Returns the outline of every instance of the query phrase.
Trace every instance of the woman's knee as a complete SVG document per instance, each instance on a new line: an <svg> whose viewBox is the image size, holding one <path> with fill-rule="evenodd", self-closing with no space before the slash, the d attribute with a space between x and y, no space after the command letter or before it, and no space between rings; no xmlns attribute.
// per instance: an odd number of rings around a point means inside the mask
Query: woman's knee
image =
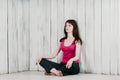
<svg viewBox="0 0 120 80"><path fill-rule="evenodd" d="M44 58L42 58L39 63L41 65L45 63L46 63L46 59Z"/></svg>
<svg viewBox="0 0 120 80"><path fill-rule="evenodd" d="M73 72L77 74L78 72L79 74L80 70L79 63L77 63L74 61L72 65L73 71Z"/></svg>

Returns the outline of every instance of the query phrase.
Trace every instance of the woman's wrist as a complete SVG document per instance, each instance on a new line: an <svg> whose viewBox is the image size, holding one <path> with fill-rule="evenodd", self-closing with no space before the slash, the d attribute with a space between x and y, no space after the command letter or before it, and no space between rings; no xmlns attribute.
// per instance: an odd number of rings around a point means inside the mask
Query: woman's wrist
<svg viewBox="0 0 120 80"><path fill-rule="evenodd" d="M73 63L74 59L73 58L70 59Z"/></svg>

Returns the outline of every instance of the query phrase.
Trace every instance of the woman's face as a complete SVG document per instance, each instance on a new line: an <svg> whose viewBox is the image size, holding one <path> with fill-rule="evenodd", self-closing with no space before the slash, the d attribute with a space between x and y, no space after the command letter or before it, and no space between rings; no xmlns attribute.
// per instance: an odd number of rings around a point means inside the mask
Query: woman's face
<svg viewBox="0 0 120 80"><path fill-rule="evenodd" d="M69 33L73 32L73 25L67 22L65 28L66 32Z"/></svg>

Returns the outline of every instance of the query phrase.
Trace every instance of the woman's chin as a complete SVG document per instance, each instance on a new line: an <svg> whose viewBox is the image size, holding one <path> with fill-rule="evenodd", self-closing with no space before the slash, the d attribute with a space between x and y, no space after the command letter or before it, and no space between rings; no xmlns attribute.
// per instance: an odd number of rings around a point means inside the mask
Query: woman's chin
<svg viewBox="0 0 120 80"><path fill-rule="evenodd" d="M68 33L72 33L73 32L65 31Z"/></svg>

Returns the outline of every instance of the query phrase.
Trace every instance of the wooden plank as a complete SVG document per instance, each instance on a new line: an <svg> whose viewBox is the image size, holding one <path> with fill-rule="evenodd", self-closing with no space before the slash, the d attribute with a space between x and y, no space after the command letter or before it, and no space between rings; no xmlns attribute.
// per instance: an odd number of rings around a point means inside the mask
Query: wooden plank
<svg viewBox="0 0 120 80"><path fill-rule="evenodd" d="M58 5L57 10L57 15L58 13L57 18L58 18L57 21L57 42L59 42L59 41L64 35L64 22L65 24L64 19L64 0L58 0L57 7ZM57 58L57 62L60 62L62 57L62 52L61 50Z"/></svg>
<svg viewBox="0 0 120 80"><path fill-rule="evenodd" d="M29 3L28 1L22 2L22 0L20 2L20 0L18 1L14 0L12 1L8 1L8 30L9 30L8 34L8 38L9 42L8 40L9 46L8 44L9 50L9 72L14 72L28 70L29 66Z"/></svg>
<svg viewBox="0 0 120 80"><path fill-rule="evenodd" d="M44 0L43 3L43 14L44 12L43 17L44 15L43 20L43 54L46 55L50 54L51 50L50 52L51 49L50 44L50 7L51 9L50 5L50 3L51 5L50 0Z"/></svg>
<svg viewBox="0 0 120 80"><path fill-rule="evenodd" d="M117 42L118 38L118 34L117 36L118 32L118 1L116 0L111 0L110 4L111 2L110 6L111 4L111 9L110 7L111 11L110 13L111 13L110 17L111 15L111 29L110 27L111 31L111 34L110 32L111 36L110 35L111 39L111 43L110 41L111 48L110 46L111 49L110 50L110 69L111 67L110 71L112 71L109 73L113 74L117 74L118 68L117 69L118 65L117 67L118 55L118 40Z"/></svg>
<svg viewBox="0 0 120 80"><path fill-rule="evenodd" d="M7 51L7 0L0 0L0 74L7 73L8 71L8 64L7 55L8 57L7 53L8 49Z"/></svg>
<svg viewBox="0 0 120 80"><path fill-rule="evenodd" d="M51 15L50 22L50 42L51 40L50 44L51 50L50 49L50 54L52 54L55 50L57 46L58 42L57 41L57 29L58 31L57 26L58 25L57 22L58 18L57 14L58 12L57 11L57 7L58 3L57 5L57 0L51 0L51 10L50 8L51 12L51 13L50 17ZM52 61L57 62L57 57L53 59L52 60Z"/></svg>
<svg viewBox="0 0 120 80"><path fill-rule="evenodd" d="M111 36L110 31L110 0L102 0L102 65L101 63L102 67L102 73L107 74L111 73L110 72L110 39L111 41L110 34Z"/></svg>
<svg viewBox="0 0 120 80"><path fill-rule="evenodd" d="M39 56L46 55L50 54L50 49L51 51L50 46L50 1L48 0L42 0L38 1L38 0L35 1L31 0L30 3L30 70L38 70L38 69L40 70L39 64L37 67L34 63L35 63L35 59Z"/></svg>
<svg viewBox="0 0 120 80"><path fill-rule="evenodd" d="M94 25L95 25L94 30L95 31L94 34L94 42L95 40L94 45L95 45L94 47L94 51L95 61L94 59L95 62L94 73L101 73L101 56L102 58L101 53L101 42L102 40L101 41L102 37L101 33L102 35L101 30L102 30L101 27L102 29L101 24L102 26L101 21L101 0L96 0L94 1L95 5L94 8L95 10L94 17L95 15L94 22L95 20Z"/></svg>
<svg viewBox="0 0 120 80"><path fill-rule="evenodd" d="M89 72L94 72L94 19L93 6L94 8L93 4L93 0L90 0L86 2L86 71Z"/></svg>
<svg viewBox="0 0 120 80"><path fill-rule="evenodd" d="M85 33L86 28L85 23L85 0L78 0L77 4L78 6L77 7L78 13L77 17L78 15L77 19L78 17L78 24L80 35L83 41L83 44L81 48L81 52L80 59L81 61L80 66L80 70L81 72L85 72L85 56L86 58L85 53L86 55L85 50L85 38L86 36L85 35L86 31Z"/></svg>
<svg viewBox="0 0 120 80"><path fill-rule="evenodd" d="M58 1L57 6L57 19L58 17L57 22L58 26L57 24L58 37L57 35L58 39L58 42L64 35L64 28L65 24L64 17L64 0L58 0L57 3Z"/></svg>
<svg viewBox="0 0 120 80"><path fill-rule="evenodd" d="M72 1L74 0L65 0L64 3L64 13L65 17L64 15L65 22L67 19L73 19L77 20L77 0Z"/></svg>
<svg viewBox="0 0 120 80"><path fill-rule="evenodd" d="M19 65L18 60L18 29L16 25L17 25L16 18L17 16L16 15L17 3L16 5L17 1L13 0L14 1L8 1L8 43L9 51L8 49L9 53L9 73L13 72L17 72L18 68L18 63Z"/></svg>
<svg viewBox="0 0 120 80"><path fill-rule="evenodd" d="M38 46L37 39L38 41L37 36L38 38L37 33L37 24L38 26L37 22L38 20L37 19L38 15L37 11L36 7L37 9L37 1L36 0L32 1L34 0L30 0L30 70L37 70L37 66L35 64L35 60L38 56L38 50L37 52Z"/></svg>
<svg viewBox="0 0 120 80"><path fill-rule="evenodd" d="M37 20L38 28L37 26L38 32L37 30L38 33L36 34L39 34L38 41L39 45L38 46L38 51L37 49L38 53L38 56L40 56L44 55L43 50L43 29L44 25L43 27L44 21L43 23L44 15L43 8L44 10L43 5L43 0L39 0L38 5L38 9L37 7L38 13L37 11L38 15L38 22ZM41 71L44 69L40 66L38 66L38 70L42 70Z"/></svg>
<svg viewBox="0 0 120 80"><path fill-rule="evenodd" d="M118 16L119 14L118 19L118 51L119 49L118 56L118 73L120 76L120 0L118 0Z"/></svg>
<svg viewBox="0 0 120 80"><path fill-rule="evenodd" d="M17 17L16 22L17 24L16 25L18 29L18 64L19 62L18 67L19 67L18 71L21 71L28 70L29 66L29 1L23 0L25 1L19 0L17 3L17 9L16 13Z"/></svg>
<svg viewBox="0 0 120 80"><path fill-rule="evenodd" d="M44 14L42 10L43 6L42 8L42 1L44 0L38 0L40 1L36 0L32 1L34 0L30 0L30 70L40 70L41 69L42 71L41 67L35 65L35 60L38 56L42 56L44 54L43 51L43 29L44 25L43 27L43 20L42 22L43 18L43 15L41 14Z"/></svg>

